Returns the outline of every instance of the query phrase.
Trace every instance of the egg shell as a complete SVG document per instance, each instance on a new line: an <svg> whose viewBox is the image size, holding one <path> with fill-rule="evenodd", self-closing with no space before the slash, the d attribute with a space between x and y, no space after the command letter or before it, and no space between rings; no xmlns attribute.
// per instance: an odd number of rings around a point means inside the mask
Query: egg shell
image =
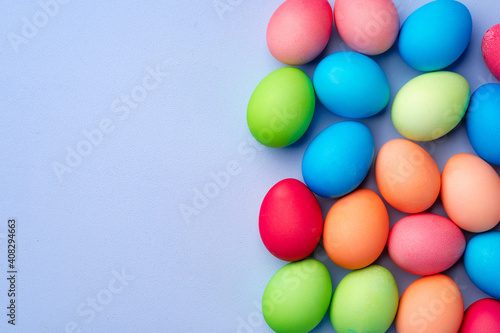
<svg viewBox="0 0 500 333"><path fill-rule="evenodd" d="M315 70L313 78L314 88L319 99L324 106L330 111L337 115L348 118L356 119L368 117L375 115L385 108L388 103L390 95L390 89L388 80L383 70L375 61L368 57L359 53L348 51L332 53L321 60Z"/></svg>
<svg viewBox="0 0 500 333"><path fill-rule="evenodd" d="M367 266L373 263L381 254L385 246L389 232L389 218L387 210L382 200L375 192L369 189L358 189L336 201L328 212L325 222L323 236L323 244L326 252L330 259L336 264L344 268L351 269L359 269Z"/></svg>
<svg viewBox="0 0 500 333"><path fill-rule="evenodd" d="M267 285L264 292L262 300L262 312L265 320L269 327L278 333L305 333L310 331L320 323L327 311L332 295L332 285L331 278L327 269L322 263L314 259L306 259L306 260L290 263L286 265L276 272Z"/></svg>
<svg viewBox="0 0 500 333"><path fill-rule="evenodd" d="M408 17L402 25L399 37L399 52L404 61L411 67L420 71L433 71L442 69L454 63L466 49L470 41L472 32L472 20L471 15L466 6L459 2L450 0L438 0L427 3L412 13Z"/></svg>
<svg viewBox="0 0 500 333"><path fill-rule="evenodd" d="M466 153L460 153L451 157L444 166L442 173L441 197L444 208L449 218L461 228L471 232L483 232L494 228L500 220L500 178L494 169L486 162L480 158L474 155Z"/></svg>
<svg viewBox="0 0 500 333"><path fill-rule="evenodd" d="M292 144L298 140L305 133L311 122L313 116L315 105L315 96L313 87L311 82L305 73L299 69L291 67L285 67L276 70L265 77L258 85L252 94L247 107L247 121L250 131L256 140L266 146L275 148L284 147Z"/></svg>
<svg viewBox="0 0 500 333"><path fill-rule="evenodd" d="M487 67L494 76L500 81L500 24L497 24L489 29L484 35L482 41L482 46L481 44L483 58Z"/></svg>
<svg viewBox="0 0 500 333"><path fill-rule="evenodd" d="M374 143L372 134L368 127L361 123L353 121L343 121L329 126L323 130L311 141L304 154L302 162L302 175L307 186L315 193L323 197L332 198L343 196L358 187L366 176L373 160L374 154Z"/></svg>
<svg viewBox="0 0 500 333"><path fill-rule="evenodd" d="M486 161L492 164L500 165L500 84L490 83L478 88L474 93L471 98L469 109L466 115L466 127L469 140L476 153Z"/></svg>
<svg viewBox="0 0 500 333"><path fill-rule="evenodd" d="M461 324L464 312L464 307L461 293L455 282L447 276L442 274L427 276L418 279L408 286L402 295L399 304L398 312L395 319L396 329L398 333L412 333L416 332L423 333L457 333Z"/></svg>
<svg viewBox="0 0 500 333"><path fill-rule="evenodd" d="M487 294L499 299L500 299L500 231L491 231L489 232L477 235L472 238L467 245L464 257L464 264L466 272L472 282L481 290Z"/></svg>
<svg viewBox="0 0 500 333"><path fill-rule="evenodd" d="M324 0L285 0L278 8L272 16L268 24L266 36L268 48L273 56L279 61L288 65L301 65L311 61L319 55L325 48L330 38L333 22L333 16L332 9L328 1Z"/></svg>
<svg viewBox="0 0 500 333"><path fill-rule="evenodd" d="M430 213L421 213L407 216L401 219L391 228L388 240L388 253L392 260L402 269L410 273L418 275L430 275L439 273L451 267L459 260L463 253L466 245L465 237L461 230L450 220L442 216Z"/></svg>
<svg viewBox="0 0 500 333"><path fill-rule="evenodd" d="M429 141L442 137L453 129L462 119L469 104L470 94L470 87L466 79L457 73L442 71L440 72L427 73L416 77L404 85L397 94L394 100L392 108L392 120L395 127L401 135L411 140L420 141ZM446 0L442 2L447 2L452 0Z"/></svg>
<svg viewBox="0 0 500 333"><path fill-rule="evenodd" d="M396 314L398 306L398 289L395 281L390 271L383 267L377 265L373 265L362 269L353 271L343 278L335 289L330 310L330 318L333 326L337 333L381 333L386 332L392 323Z"/></svg>
<svg viewBox="0 0 500 333"><path fill-rule="evenodd" d="M273 186L266 195L261 205L259 217L259 229L262 241L271 254L282 260L289 261L295 261L303 259L313 252L319 242L323 228L323 221L321 209L317 200L313 193L301 182L295 179L284 179Z"/></svg>
<svg viewBox="0 0 500 333"><path fill-rule="evenodd" d="M403 212L410 213L417 213L425 211L433 205L439 195L441 183L441 179L439 170L433 158L421 147L415 143L404 139L395 139L385 143L379 150L375 163L375 173L377 185L382 196L391 206Z"/></svg>
<svg viewBox="0 0 500 333"><path fill-rule="evenodd" d="M400 26L399 14L392 0L336 0L334 4L334 18L336 27L342 40L354 51L368 55L378 55L388 50L394 43L398 35Z"/></svg>
<svg viewBox="0 0 500 333"><path fill-rule="evenodd" d="M463 322L459 333L467 333L490 332L500 332L500 302L497 300L489 298L485 298L477 301L470 305L465 312Z"/></svg>

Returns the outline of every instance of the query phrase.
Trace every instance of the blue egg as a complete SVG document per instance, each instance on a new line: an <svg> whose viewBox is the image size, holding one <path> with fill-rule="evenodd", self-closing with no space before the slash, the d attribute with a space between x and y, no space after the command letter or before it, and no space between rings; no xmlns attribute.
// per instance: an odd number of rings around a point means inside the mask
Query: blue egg
<svg viewBox="0 0 500 333"><path fill-rule="evenodd" d="M333 198L342 196L352 191L359 186L368 173L374 157L374 142L372 134L368 127L361 123L354 121L344 121L332 125L328 127L321 132L314 138L305 151L302 162L302 172L305 183L313 192L321 196L329 198Z"/></svg>
<svg viewBox="0 0 500 333"><path fill-rule="evenodd" d="M466 127L469 140L476 153L483 159L491 164L500 165L500 84L489 83L482 86L477 89L472 96L469 110L466 116Z"/></svg>
<svg viewBox="0 0 500 333"><path fill-rule="evenodd" d="M330 111L340 116L355 119L363 118L372 116L384 109L388 103L390 95L390 89L388 80L382 68L372 59L364 55L354 52L347 51L334 53L326 57L320 62L315 70L313 78L313 83L316 94L323 105Z"/></svg>
<svg viewBox="0 0 500 333"><path fill-rule="evenodd" d="M464 257L464 264L466 272L470 279L480 290L500 300L500 231L491 231L474 236L467 245Z"/></svg>
<svg viewBox="0 0 500 333"><path fill-rule="evenodd" d="M399 52L404 61L411 67L420 71L433 71L442 69L450 65L457 60L467 47L470 41L472 32L472 20L471 15L466 6L459 2L451 0L438 0L426 4L415 11L406 19L401 29L399 39Z"/></svg>

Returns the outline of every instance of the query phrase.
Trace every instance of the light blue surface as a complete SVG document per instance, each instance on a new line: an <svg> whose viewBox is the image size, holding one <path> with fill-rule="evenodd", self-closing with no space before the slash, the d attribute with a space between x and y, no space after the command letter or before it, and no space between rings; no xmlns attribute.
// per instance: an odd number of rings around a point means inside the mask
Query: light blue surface
<svg viewBox="0 0 500 333"><path fill-rule="evenodd" d="M482 158L488 162L495 165L500 165L500 84L487 84L478 88L472 95L470 108L467 114L466 123L467 134L471 144L477 154Z"/></svg>
<svg viewBox="0 0 500 333"><path fill-rule="evenodd" d="M302 176L307 186L316 194L326 198L335 198L343 196L349 193L359 186L367 174L374 159L374 144L373 137L368 127L361 123L356 121L343 121L332 125L320 132L311 142L305 151L302 163Z"/></svg>
<svg viewBox="0 0 500 333"><path fill-rule="evenodd" d="M372 116L381 111L385 108L389 100L390 94L390 88L386 75L379 65L369 57L359 53L350 51L332 53L321 60L315 70L313 78L314 87L318 98L324 106L335 114L344 117L356 119L368 117Z"/></svg>
<svg viewBox="0 0 500 333"><path fill-rule="evenodd" d="M345 118L335 116L318 103L309 131L295 145L282 149L265 148L254 140L246 125L246 107L251 94L262 78L283 65L272 58L266 46L265 33L268 20L281 1L216 0L198 1L74 1L59 5L59 11L19 45L10 43L8 36L23 36L22 28L43 10L39 1L0 1L0 103L3 117L0 122L2 164L0 168L0 332L59 333L75 324L82 332L212 332L269 333L259 306L267 281L286 263L269 254L258 236L258 215L260 204L268 190L281 179L292 177L301 180L301 161L305 148L319 131ZM487 29L499 22L499 2L464 0L475 22L470 46L457 63L448 68L465 76L474 90L486 82L497 82L481 60L480 41ZM3 311L7 305L6 254L7 218L18 220L18 326L11 328ZM463 123L439 141L422 144L442 168L449 157L460 152L473 153ZM386 72L391 88L391 100L401 86L419 73L405 65L395 46L386 53L373 58ZM361 120L373 131L376 151L389 139L400 137L390 121L390 105L377 116ZM66 165L67 150L89 149L83 132L109 129L87 155L58 178L53 168L54 161ZM446 272L460 285L466 306L486 295L470 283L461 262ZM400 293L417 277L398 269L385 252L376 263L390 269L396 279ZM347 271L331 263L321 246L312 255L328 266L335 287ZM402 20L427 1L395 1ZM326 50L321 56L348 49L334 30ZM361 186L376 190L373 166ZM333 332L328 315L313 332ZM156 84L140 102L129 101L133 92L140 99L142 88ZM300 67L311 77L319 60ZM404 215L388 207L392 225ZM332 204L332 199L319 199L325 215ZM429 211L444 215L440 202ZM230 174L226 181L215 181L224 173ZM97 297L106 304L91 305Z"/></svg>

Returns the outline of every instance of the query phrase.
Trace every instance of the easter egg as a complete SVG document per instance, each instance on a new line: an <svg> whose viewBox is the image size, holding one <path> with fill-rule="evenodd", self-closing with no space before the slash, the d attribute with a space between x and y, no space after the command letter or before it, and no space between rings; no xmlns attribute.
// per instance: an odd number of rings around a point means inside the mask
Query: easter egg
<svg viewBox="0 0 500 333"><path fill-rule="evenodd" d="M442 69L454 63L466 49L470 41L472 32L472 20L471 15L466 6L459 2L451 0L438 0L427 3L412 13L408 17L402 25L399 37L399 51L402 58L410 67L420 71L434 71Z"/></svg>
<svg viewBox="0 0 500 333"><path fill-rule="evenodd" d="M489 83L482 86L477 89L472 96L468 112L466 116L466 127L469 140L476 153L483 159L491 164L500 165L500 84Z"/></svg>
<svg viewBox="0 0 500 333"><path fill-rule="evenodd" d="M288 146L296 142L305 133L311 122L313 116L315 105L315 96L313 87L311 82L305 73L297 68L289 67L285 67L276 70L269 74L259 83L252 94L247 107L247 121L250 131L256 140L266 146L275 148Z"/></svg>
<svg viewBox="0 0 500 333"><path fill-rule="evenodd" d="M315 193L321 196L329 198L333 198L342 196L352 191L361 184L368 172L374 157L374 143L372 134L368 127L361 123L353 121L343 121L329 126L318 134L311 142L305 151L302 162L302 175L307 186Z"/></svg>
<svg viewBox="0 0 500 333"><path fill-rule="evenodd" d="M286 265L276 272L267 285L264 292L262 300L262 312L265 320L269 327L278 333L305 333L310 331L320 323L327 311L332 295L332 282L327 268L319 261L312 259L306 259L306 260L290 263Z"/></svg>
<svg viewBox="0 0 500 333"><path fill-rule="evenodd" d="M464 312L464 307L461 293L455 282L448 276L441 274L426 276L418 279L408 286L402 295L399 304L398 312L395 321L397 333L411 333L415 332L424 333L457 333L461 324Z"/></svg>
<svg viewBox="0 0 500 333"><path fill-rule="evenodd" d="M458 226L445 217L439 215L428 213L423 213L407 216L399 220L391 229L388 241L388 252L390 257L400 268L410 273L418 275L430 275L439 273L449 268L459 260L465 249L466 244L464 235Z"/></svg>
<svg viewBox="0 0 500 333"><path fill-rule="evenodd" d="M404 139L395 139L385 143L380 149L377 155L375 163L375 173L377 185L382 196L391 206L401 211L408 213L419 213L431 207L436 200L440 192L441 180L439 169L431 156L421 147L415 143Z"/></svg>
<svg viewBox="0 0 500 333"><path fill-rule="evenodd" d="M402 87L395 97L392 108L392 120L395 127L401 135L411 140L420 141L429 141L442 137L456 127L464 115L469 103L470 93L470 88L468 83L461 75L451 72L434 72L420 75L411 80ZM448 2L451 0L446 0L442 2Z"/></svg>
<svg viewBox="0 0 500 333"><path fill-rule="evenodd" d="M268 24L266 36L268 48L273 56L279 61L288 65L300 65L309 62L318 56L326 46L330 37L333 21L332 8L327 0L285 0L278 8L272 16Z"/></svg>
<svg viewBox="0 0 500 333"><path fill-rule="evenodd" d="M381 254L385 246L389 232L389 218L387 210L383 202L375 192L369 189L359 189L337 200L330 209L325 220L323 236L323 244L326 252L330 259L336 264L344 268L351 269L357 269L365 267L373 263Z"/></svg>
<svg viewBox="0 0 500 333"><path fill-rule="evenodd" d="M489 29L483 36L481 48L484 61L486 65L492 74L500 81L500 24L497 24Z"/></svg>
<svg viewBox="0 0 500 333"><path fill-rule="evenodd" d="M453 156L448 160L443 169L442 174L441 199L445 210L450 219L463 229L472 232L483 232L494 228L500 220L500 178L494 169L486 162L477 156L465 153L460 153Z"/></svg>
<svg viewBox="0 0 500 333"><path fill-rule="evenodd" d="M353 271L346 275L340 282L334 292L330 309L330 318L333 326L337 333L382 333L387 331L395 318L398 307L398 289L395 281L390 271L383 267L377 265L373 265L362 269Z"/></svg>
<svg viewBox="0 0 500 333"><path fill-rule="evenodd" d="M280 259L288 261L295 261L303 259L313 252L320 240L323 227L323 221L321 209L317 200L313 193L301 182L295 179L284 179L273 186L266 195L261 205L259 219L259 230L263 243L270 253Z"/></svg>
<svg viewBox="0 0 500 333"><path fill-rule="evenodd" d="M334 18L336 27L341 38L350 48L357 52L369 55L377 55L386 51L394 44L399 32L399 14L392 0L336 0L334 4Z"/></svg>
<svg viewBox="0 0 500 333"><path fill-rule="evenodd" d="M499 299L500 299L500 231L492 231L485 233L476 235L468 242L464 257L464 264L467 274L472 282L481 290L487 294Z"/></svg>
<svg viewBox="0 0 500 333"><path fill-rule="evenodd" d="M490 332L500 332L500 301L489 298L485 298L477 301L470 305L465 312L463 322L459 333L467 333Z"/></svg>
<svg viewBox="0 0 500 333"><path fill-rule="evenodd" d="M315 70L313 78L314 88L318 97L322 104L330 111L337 115L348 118L358 119L373 116L385 108L388 103L390 95L390 90L388 80L384 72L381 68L375 61L368 57L359 53L348 51L332 53L320 61Z"/></svg>

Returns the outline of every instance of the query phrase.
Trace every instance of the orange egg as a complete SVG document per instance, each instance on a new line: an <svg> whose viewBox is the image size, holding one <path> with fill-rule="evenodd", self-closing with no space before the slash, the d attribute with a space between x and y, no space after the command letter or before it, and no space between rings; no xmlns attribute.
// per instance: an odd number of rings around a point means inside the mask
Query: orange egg
<svg viewBox="0 0 500 333"><path fill-rule="evenodd" d="M444 208L450 219L463 229L472 232L483 232L494 228L500 220L500 178L492 166L477 156L465 153L460 153L451 157L446 164L442 173L442 181L441 196Z"/></svg>
<svg viewBox="0 0 500 333"><path fill-rule="evenodd" d="M349 269L357 269L365 267L374 262L382 252L387 241L389 230L389 218L387 210L381 198L373 191L369 189L359 189L336 201L328 213L325 222L323 236L323 243L327 254L333 262L342 267Z"/></svg>
<svg viewBox="0 0 500 333"><path fill-rule="evenodd" d="M396 139L387 142L380 149L375 162L375 174L378 187L382 196L390 205L399 210L408 213L418 213L424 211L433 205L439 195L441 182L439 170L433 158L421 147L412 141L401 139Z"/></svg>
<svg viewBox="0 0 500 333"><path fill-rule="evenodd" d="M396 329L398 333L412 333L416 332L421 333L457 333L461 325L464 312L464 306L461 293L455 282L448 276L441 274L423 277L418 279L408 286L401 297L398 312L395 319Z"/></svg>

